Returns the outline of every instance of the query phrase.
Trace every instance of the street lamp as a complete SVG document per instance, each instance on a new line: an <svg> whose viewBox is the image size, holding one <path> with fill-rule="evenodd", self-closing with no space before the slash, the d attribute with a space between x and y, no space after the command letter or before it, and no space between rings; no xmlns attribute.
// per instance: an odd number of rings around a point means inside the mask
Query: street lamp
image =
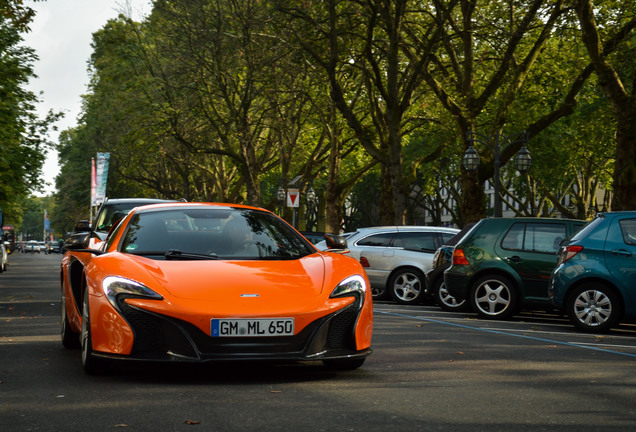
<svg viewBox="0 0 636 432"><path fill-rule="evenodd" d="M522 147L518 152L514 159L515 168L522 174L528 171L531 165L531 156L525 145L528 139L527 132L509 136L502 136L498 131L493 138L468 130L467 135L469 146L462 158L462 164L467 171L474 173L478 168L480 163L480 159L478 154L474 147L474 143L478 143L489 149L494 158L494 169L493 174L494 196L495 200L494 207L494 217L501 217L500 175L501 155L508 147L514 144L522 143Z"/></svg>
<svg viewBox="0 0 636 432"><path fill-rule="evenodd" d="M282 212L284 202L286 198L286 193L284 189L280 186L276 194L279 205L279 211L281 218L283 215L283 210Z"/></svg>
<svg viewBox="0 0 636 432"><path fill-rule="evenodd" d="M307 211L306 212L306 231L313 231L314 226L317 221L317 212L318 198L312 186L310 185L306 192Z"/></svg>

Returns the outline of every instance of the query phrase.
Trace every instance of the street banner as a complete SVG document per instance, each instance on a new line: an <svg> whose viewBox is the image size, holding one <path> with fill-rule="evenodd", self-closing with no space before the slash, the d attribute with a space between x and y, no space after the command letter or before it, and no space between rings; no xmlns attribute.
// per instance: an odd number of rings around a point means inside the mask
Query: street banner
<svg viewBox="0 0 636 432"><path fill-rule="evenodd" d="M44 231L46 232L50 232L50 222L47 211L48 210L44 209Z"/></svg>
<svg viewBox="0 0 636 432"><path fill-rule="evenodd" d="M95 204L99 205L105 201L106 195L106 187L108 174L110 153L97 153L96 170L96 195Z"/></svg>
<svg viewBox="0 0 636 432"><path fill-rule="evenodd" d="M95 206L96 204L96 176L95 159L91 157L91 206Z"/></svg>

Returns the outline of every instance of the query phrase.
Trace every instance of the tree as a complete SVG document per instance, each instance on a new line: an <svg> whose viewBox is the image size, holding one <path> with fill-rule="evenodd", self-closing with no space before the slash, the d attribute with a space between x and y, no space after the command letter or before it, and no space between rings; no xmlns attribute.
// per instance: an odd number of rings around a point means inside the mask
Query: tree
<svg viewBox="0 0 636 432"><path fill-rule="evenodd" d="M601 31L597 24L594 7L591 0L576 0L575 6L584 42L600 84L616 116L616 152L613 183L613 193L612 210L636 210L636 195L634 191L636 187L636 95L636 77L633 66L633 54L631 57L632 67L625 70L628 79L633 80L630 84L631 92L624 86L618 70L611 64L608 55L608 50L603 47ZM625 43L633 53L636 43L632 33L636 26L635 9L632 2L617 2L614 7L602 1L599 15L608 15L605 23L622 35L622 39L628 39ZM611 38L606 35L606 40Z"/></svg>
<svg viewBox="0 0 636 432"><path fill-rule="evenodd" d="M43 120L36 115L34 105L38 98L31 92L23 89L29 79L34 77L33 64L37 59L34 50L20 44L24 41L20 35L20 28L24 28L31 15L26 11L21 15L21 2L12 2L8 4L18 8L7 11L7 3L0 5L0 73L0 155L0 200L6 219L18 225L22 212L21 198L26 197L30 191L38 190L42 187L41 173L47 149L52 145L48 140L47 135L52 123L58 119L60 114L49 113ZM4 17L9 13L19 27L10 20Z"/></svg>

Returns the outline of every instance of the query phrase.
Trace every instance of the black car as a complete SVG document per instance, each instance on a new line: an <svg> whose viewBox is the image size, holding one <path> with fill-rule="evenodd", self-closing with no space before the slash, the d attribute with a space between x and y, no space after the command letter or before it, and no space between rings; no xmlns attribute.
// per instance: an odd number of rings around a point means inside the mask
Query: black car
<svg viewBox="0 0 636 432"><path fill-rule="evenodd" d="M448 292L445 287L443 275L445 270L451 267L453 250L455 246L470 230L476 223L473 222L468 224L463 228L454 236L437 250L434 256L432 269L426 273L426 284L428 294L434 297L437 303L443 310L450 311L462 311L469 308L469 304L465 300L459 301Z"/></svg>

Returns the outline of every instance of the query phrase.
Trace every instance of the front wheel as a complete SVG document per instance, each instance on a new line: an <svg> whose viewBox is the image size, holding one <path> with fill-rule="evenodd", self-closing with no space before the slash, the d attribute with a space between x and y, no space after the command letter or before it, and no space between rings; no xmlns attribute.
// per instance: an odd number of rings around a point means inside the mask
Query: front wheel
<svg viewBox="0 0 636 432"><path fill-rule="evenodd" d="M89 298L88 290L85 289L83 299L82 322L80 342L81 340L81 354L82 366L87 373L93 375L105 373L105 364L103 360L93 357L90 323Z"/></svg>
<svg viewBox="0 0 636 432"><path fill-rule="evenodd" d="M425 294L425 276L421 271L415 268L407 268L399 270L391 276L388 283L389 289L395 302L399 304L416 304L420 302Z"/></svg>
<svg viewBox="0 0 636 432"><path fill-rule="evenodd" d="M437 303L440 308L446 311L451 312L459 312L467 310L469 305L468 301L465 300L459 301L449 293L445 286L444 282L443 277L440 277L435 283L433 290L434 295Z"/></svg>
<svg viewBox="0 0 636 432"><path fill-rule="evenodd" d="M598 332L600 333L609 331L613 326L617 324L620 318L620 300L613 290L603 284L591 282L581 285L572 292L565 307L570 320L576 328L588 332Z"/></svg>
<svg viewBox="0 0 636 432"><path fill-rule="evenodd" d="M65 296L62 296L61 317L61 337L62 345L66 348L71 349L80 348L80 335L73 332L71 328L69 323L66 309L66 305Z"/></svg>
<svg viewBox="0 0 636 432"><path fill-rule="evenodd" d="M489 275L478 279L471 290L470 300L472 307L480 317L488 319L506 319L512 316L517 310L518 296L516 288L507 277L499 275Z"/></svg>

